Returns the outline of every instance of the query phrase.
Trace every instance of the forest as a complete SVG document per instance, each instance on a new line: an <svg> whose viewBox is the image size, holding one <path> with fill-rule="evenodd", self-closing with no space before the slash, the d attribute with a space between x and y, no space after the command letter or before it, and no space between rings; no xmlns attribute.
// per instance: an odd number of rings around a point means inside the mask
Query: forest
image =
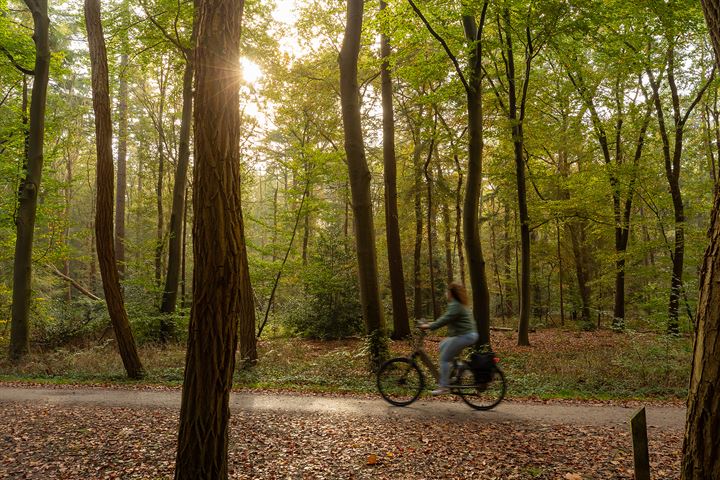
<svg viewBox="0 0 720 480"><path fill-rule="evenodd" d="M718 393L720 301L720 79L720 4L713 0L463 0L334 1L304 0L83 0L0 0L0 386L20 384L105 386L113 384L182 389L174 475L179 478L266 478L259 470L243 474L236 457L228 468L230 390L361 395L376 394L373 375L390 356L407 352L406 340L416 334L416 319L438 319L446 309L446 289L453 281L467 286L480 345L505 357L510 399L668 403L687 407L687 421L665 439L652 468L682 473L682 479L720 479L720 397ZM519 477L502 470L493 478L633 478L601 470L582 476L524 465ZM380 478L372 474L331 470L329 478ZM147 471L121 478L152 478ZM1 478L18 478L1 466ZM39 478L62 474L48 469Z"/></svg>

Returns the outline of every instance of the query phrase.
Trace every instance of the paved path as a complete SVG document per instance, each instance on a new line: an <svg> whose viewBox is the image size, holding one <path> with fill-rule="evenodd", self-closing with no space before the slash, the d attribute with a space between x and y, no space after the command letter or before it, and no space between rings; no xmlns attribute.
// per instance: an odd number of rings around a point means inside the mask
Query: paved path
<svg viewBox="0 0 720 480"><path fill-rule="evenodd" d="M397 417L411 416L429 416L454 420L487 423L507 422L516 423L534 423L550 425L570 424L585 425L628 425L630 418L638 408L633 407L553 404L538 404L506 401L488 413L475 411L460 402L432 400L428 401L421 400L408 407L394 407L379 399L375 400L346 397L329 397L244 393L233 393L231 397L231 409L239 410L320 413L330 413L348 415ZM0 402L64 405L86 405L139 408L167 408L180 409L180 391L128 390L89 388L67 389L31 388L1 386L0 391ZM650 406L646 408L649 428L680 429L685 427L685 408L664 406Z"/></svg>

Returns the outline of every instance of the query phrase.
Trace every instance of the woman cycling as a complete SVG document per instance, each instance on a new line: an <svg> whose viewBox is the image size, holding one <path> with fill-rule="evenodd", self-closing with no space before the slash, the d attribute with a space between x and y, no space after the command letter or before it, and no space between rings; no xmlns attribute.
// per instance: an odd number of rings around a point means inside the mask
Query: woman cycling
<svg viewBox="0 0 720 480"><path fill-rule="evenodd" d="M461 284L453 282L448 285L447 295L448 303L446 313L432 323L420 325L421 329L435 330L448 325L448 336L440 344L440 371L439 388L432 391L432 395L440 395L450 393L449 384L449 374L455 358L464 348L477 342L479 337L471 314L467 307L467 295L465 287Z"/></svg>

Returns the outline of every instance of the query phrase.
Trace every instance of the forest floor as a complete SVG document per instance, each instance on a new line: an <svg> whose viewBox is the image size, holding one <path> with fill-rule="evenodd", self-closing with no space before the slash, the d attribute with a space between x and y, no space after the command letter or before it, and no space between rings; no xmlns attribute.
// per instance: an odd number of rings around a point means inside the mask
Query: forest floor
<svg viewBox="0 0 720 480"><path fill-rule="evenodd" d="M508 399L587 399L607 401L664 401L682 404L686 396L692 355L692 341L688 336L672 337L655 333L630 331L620 334L607 330L587 332L549 327L531 334L532 347L518 347L515 331L492 331L492 343L508 379ZM321 393L332 395L376 395L375 377L368 374L366 347L361 339L323 341L279 337L259 340L257 366L249 370L237 369L234 387L245 391ZM179 343L161 347L146 343L138 348L148 376L139 384L127 381L120 358L112 341L101 344L89 341L86 345L35 351L19 366L1 355L7 350L0 344L0 380L49 384L62 383L112 386L116 385L145 387L152 385L180 387L183 377L185 346ZM406 341L390 342L390 355L405 355L411 350ZM429 354L436 359L440 337L428 337L425 346Z"/></svg>
<svg viewBox="0 0 720 480"><path fill-rule="evenodd" d="M538 402L505 402L491 412L477 412L452 398L424 400L405 408L392 407L377 399L307 395L284 395L241 392L233 394L229 457L232 479L288 478L293 479L419 479L442 478L469 479L633 479L632 447L628 421L636 408L575 401ZM0 432L0 478L60 479L164 479L172 477L180 392L174 389L112 389L65 386L34 388L0 385L0 417L4 419ZM650 405L648 411L651 465L654 479L673 479L678 477L685 409L676 406Z"/></svg>

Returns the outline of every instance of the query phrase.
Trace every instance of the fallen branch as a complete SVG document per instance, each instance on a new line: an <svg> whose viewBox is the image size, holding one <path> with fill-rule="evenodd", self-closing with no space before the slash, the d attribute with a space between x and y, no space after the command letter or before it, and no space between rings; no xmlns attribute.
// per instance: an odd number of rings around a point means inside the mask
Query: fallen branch
<svg viewBox="0 0 720 480"><path fill-rule="evenodd" d="M94 294L90 291L81 285L75 280L61 272L54 265L48 264L46 266L56 275L69 283L74 287L81 293L91 299L97 301L102 301L102 299Z"/></svg>

